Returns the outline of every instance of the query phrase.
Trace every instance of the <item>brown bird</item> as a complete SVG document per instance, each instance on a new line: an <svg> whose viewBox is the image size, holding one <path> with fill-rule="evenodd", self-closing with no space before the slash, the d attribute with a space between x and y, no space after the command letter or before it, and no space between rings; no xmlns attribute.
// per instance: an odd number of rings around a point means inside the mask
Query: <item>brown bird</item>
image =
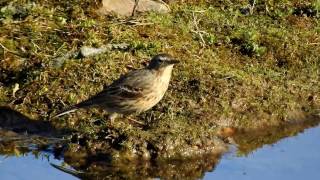
<svg viewBox="0 0 320 180"><path fill-rule="evenodd" d="M81 108L101 107L111 114L109 114L109 119L112 120L116 118L118 114L122 114L126 115L136 113L140 113L148 110L157 104L163 97L168 88L174 64L179 63L173 57L167 54L158 54L152 58L149 64L146 68L132 71L120 77L102 91L89 99L79 103L60 113L54 117L58 117L75 111Z"/></svg>

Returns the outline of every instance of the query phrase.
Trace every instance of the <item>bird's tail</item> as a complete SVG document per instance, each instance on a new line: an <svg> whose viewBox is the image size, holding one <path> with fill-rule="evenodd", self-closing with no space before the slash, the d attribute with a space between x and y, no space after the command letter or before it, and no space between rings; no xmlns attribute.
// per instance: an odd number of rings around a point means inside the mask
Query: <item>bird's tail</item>
<svg viewBox="0 0 320 180"><path fill-rule="evenodd" d="M54 118L56 118L62 116L66 114L68 114L77 110L81 108L88 108L94 106L95 103L94 102L95 99L90 99L86 100L70 107L68 109L64 110L53 117Z"/></svg>
<svg viewBox="0 0 320 180"><path fill-rule="evenodd" d="M79 109L78 107L74 106L71 107L59 113L52 117L55 118L65 115L66 114L67 114L71 113Z"/></svg>

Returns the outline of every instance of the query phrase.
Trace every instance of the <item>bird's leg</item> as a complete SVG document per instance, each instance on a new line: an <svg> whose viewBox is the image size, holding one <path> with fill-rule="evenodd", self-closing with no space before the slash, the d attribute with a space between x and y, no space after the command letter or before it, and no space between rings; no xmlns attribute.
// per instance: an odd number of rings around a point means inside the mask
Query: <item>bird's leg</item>
<svg viewBox="0 0 320 180"><path fill-rule="evenodd" d="M118 115L117 113L112 113L108 115L108 121L109 119L112 125L115 119Z"/></svg>
<svg viewBox="0 0 320 180"><path fill-rule="evenodd" d="M140 125L145 125L143 122L136 120L131 117L127 117L127 119Z"/></svg>

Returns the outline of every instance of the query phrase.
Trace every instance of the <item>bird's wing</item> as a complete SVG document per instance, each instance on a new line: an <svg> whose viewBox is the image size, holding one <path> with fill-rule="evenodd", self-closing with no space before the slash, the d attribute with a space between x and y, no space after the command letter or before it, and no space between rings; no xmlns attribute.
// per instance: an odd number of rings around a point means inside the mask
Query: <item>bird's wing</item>
<svg viewBox="0 0 320 180"><path fill-rule="evenodd" d="M119 85L121 86L117 86L109 87L92 97L80 103L75 105L78 108L83 108L92 106L106 103L107 102L113 102L118 101L131 99L135 99L143 95L142 90L138 88L135 88L131 86L125 85Z"/></svg>
<svg viewBox="0 0 320 180"><path fill-rule="evenodd" d="M106 90L102 92L106 93L109 96L116 96L128 99L132 98L136 98L142 96L143 92L141 91L144 91L140 88L135 87L127 85L123 84L125 85L121 85L110 87Z"/></svg>
<svg viewBox="0 0 320 180"><path fill-rule="evenodd" d="M152 74L147 70L141 69L143 70L139 70L133 71L121 77L117 80L113 82L110 86L106 87L104 90L92 97L76 105L75 106L79 108L86 107L93 105L104 104L102 103L108 102L126 100L139 98L145 94L145 90L148 85L151 82L147 79L151 78L152 80Z"/></svg>

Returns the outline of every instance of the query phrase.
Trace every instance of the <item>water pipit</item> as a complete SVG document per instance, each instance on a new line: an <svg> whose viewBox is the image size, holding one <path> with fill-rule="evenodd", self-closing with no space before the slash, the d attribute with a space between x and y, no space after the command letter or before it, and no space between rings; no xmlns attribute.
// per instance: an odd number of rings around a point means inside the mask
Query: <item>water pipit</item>
<svg viewBox="0 0 320 180"><path fill-rule="evenodd" d="M109 113L109 119L112 120L116 118L118 114L128 115L131 114L137 114L148 110L157 104L163 97L168 88L174 64L179 63L173 57L167 54L158 54L152 58L148 66L142 69L135 70L123 75L102 91L89 99L79 103L56 115L55 118L75 111L81 108L101 107Z"/></svg>

